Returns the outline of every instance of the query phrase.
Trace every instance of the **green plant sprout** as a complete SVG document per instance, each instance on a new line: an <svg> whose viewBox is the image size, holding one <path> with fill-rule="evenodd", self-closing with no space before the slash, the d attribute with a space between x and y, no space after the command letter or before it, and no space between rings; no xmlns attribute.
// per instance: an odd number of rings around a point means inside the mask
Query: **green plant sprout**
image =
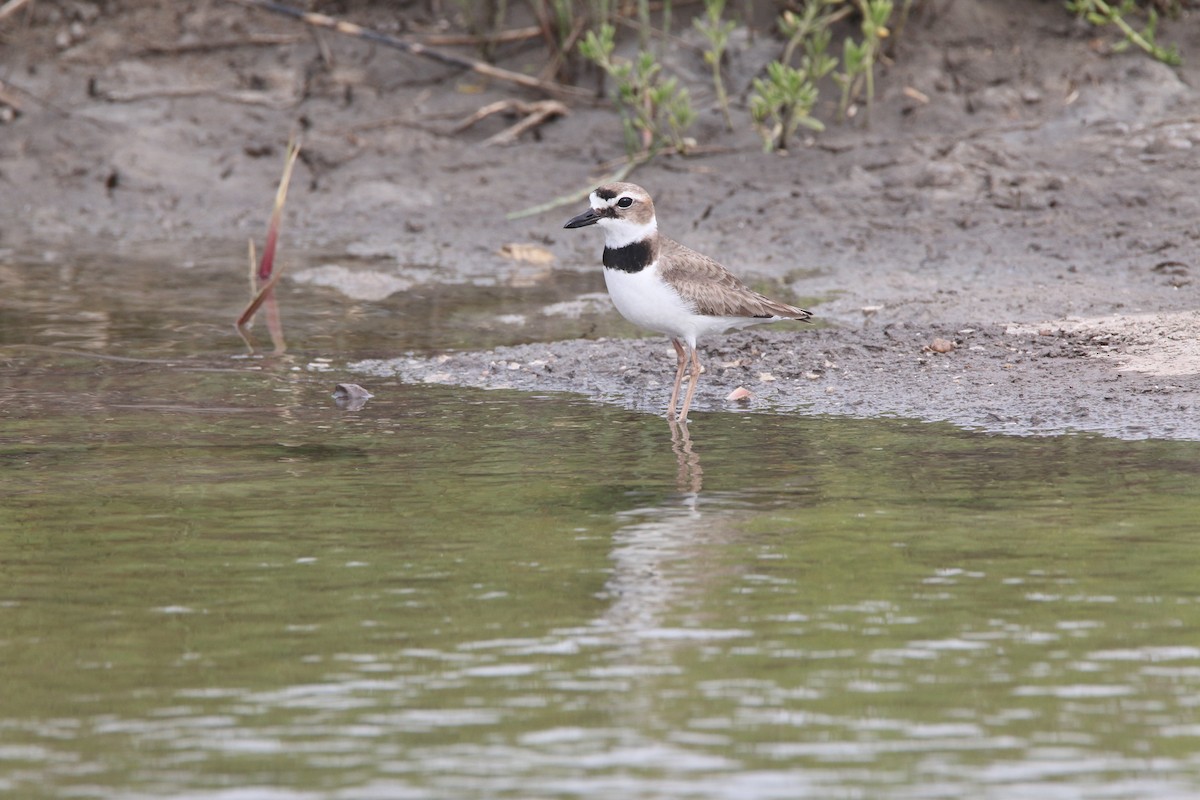
<svg viewBox="0 0 1200 800"><path fill-rule="evenodd" d="M752 119L764 142L764 151L786 151L789 140L799 125L815 131L824 130L824 125L810 114L818 96L818 91L814 83L804 70L795 68L780 61L774 61L767 64L767 79L757 78L753 80L753 93L750 98L750 110Z"/></svg>
<svg viewBox="0 0 1200 800"><path fill-rule="evenodd" d="M797 47L803 47L808 39L816 33L827 30L834 24L850 14L853 8L843 0L811 0L805 6L802 14L798 14L786 9L781 15L777 23L781 34L788 40L783 53L779 60L787 64L791 63ZM821 13L826 6L842 6L826 14Z"/></svg>
<svg viewBox="0 0 1200 800"><path fill-rule="evenodd" d="M535 9L547 35L553 67L552 71L557 77L569 79L573 77L575 65L572 61L571 54L574 50L574 37L578 34L577 23L581 29L584 22L576 17L572 0L540 0Z"/></svg>
<svg viewBox="0 0 1200 800"><path fill-rule="evenodd" d="M1115 45L1113 49L1119 51L1126 49L1131 42L1156 59L1168 65L1177 66L1182 63L1176 46L1163 47L1154 40L1157 32L1158 14L1152 6L1147 9L1147 25L1139 32L1124 19L1136 10L1135 0L1123 0L1120 6L1115 7L1105 0L1067 0L1066 6L1067 10L1084 18L1091 24L1099 27L1109 24L1115 25L1125 35L1125 40Z"/></svg>
<svg viewBox="0 0 1200 800"><path fill-rule="evenodd" d="M710 46L704 52L704 60L710 66L712 73L712 80L718 103L726 122L727 130L732 131L734 126L722 73L722 64L730 35L736 26L735 22L723 20L725 0L705 0L705 15L692 20L694 25L707 41Z"/></svg>
<svg viewBox="0 0 1200 800"><path fill-rule="evenodd" d="M811 114L819 95L817 83L837 67L837 61L827 51L832 36L829 26L835 15L818 16L822 7L838 0L824 0L809 5L801 17L785 11L780 23L789 36L789 47L785 49L785 58L768 64L766 78L756 78L753 83L750 105L751 118L763 141L765 151L785 150L797 128L804 127L817 132L824 130L824 125ZM803 45L805 53L798 68L790 65L791 54L798 45Z"/></svg>
<svg viewBox="0 0 1200 800"><path fill-rule="evenodd" d="M622 117L627 152L631 157L642 150L652 154L668 146L685 153L691 143L684 134L696 118L687 89L674 77L663 77L661 65L650 52L644 50L632 61L614 58L615 28L609 24L601 24L599 32L589 31L579 45L582 56L595 64L616 83L616 101Z"/></svg>
<svg viewBox="0 0 1200 800"><path fill-rule="evenodd" d="M861 29L863 36L862 41L857 43L849 36L843 42L842 71L834 74L834 79L842 91L839 107L839 118L843 120L847 116L850 106L864 89L868 120L874 97L874 68L881 52L882 42L889 34L887 26L894 7L893 0L857 0L862 17Z"/></svg>

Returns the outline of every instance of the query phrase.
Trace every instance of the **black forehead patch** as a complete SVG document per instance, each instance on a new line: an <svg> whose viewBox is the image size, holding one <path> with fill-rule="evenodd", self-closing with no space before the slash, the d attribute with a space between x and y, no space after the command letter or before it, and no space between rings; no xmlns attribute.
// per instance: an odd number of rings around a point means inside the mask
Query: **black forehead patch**
<svg viewBox="0 0 1200 800"><path fill-rule="evenodd" d="M604 200L611 200L617 196L617 192L611 189L605 188L597 188L594 193L600 198Z"/></svg>

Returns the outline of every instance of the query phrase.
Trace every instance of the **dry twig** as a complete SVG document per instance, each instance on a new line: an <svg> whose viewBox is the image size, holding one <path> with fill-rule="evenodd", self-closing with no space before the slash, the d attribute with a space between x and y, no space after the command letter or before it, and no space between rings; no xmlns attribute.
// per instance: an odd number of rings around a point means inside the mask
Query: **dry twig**
<svg viewBox="0 0 1200 800"><path fill-rule="evenodd" d="M309 12L266 0L228 0L240 5L292 17L313 26L325 28L445 64L470 70L482 75L554 95L582 98L590 97L590 93L583 89L533 77L494 66L482 61L448 53L428 47L420 43L406 41L351 23L321 14Z"/></svg>
<svg viewBox="0 0 1200 800"><path fill-rule="evenodd" d="M514 112L522 116L521 120L484 141L484 146L512 144L525 132L542 124L555 117L568 115L569 110L563 103L552 100L547 100L530 103L513 100L504 100L486 105L454 127L453 132L458 133L472 126L483 119L494 114Z"/></svg>
<svg viewBox="0 0 1200 800"><path fill-rule="evenodd" d="M422 43L426 45L447 46L454 46L458 45L475 46L486 44L498 44L515 42L536 38L542 34L541 28L538 25L481 35L457 34L422 34Z"/></svg>

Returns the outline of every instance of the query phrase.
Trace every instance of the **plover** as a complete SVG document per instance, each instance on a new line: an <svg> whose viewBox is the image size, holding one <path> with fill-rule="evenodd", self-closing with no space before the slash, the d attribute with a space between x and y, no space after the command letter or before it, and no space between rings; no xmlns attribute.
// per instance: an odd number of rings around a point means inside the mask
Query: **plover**
<svg viewBox="0 0 1200 800"><path fill-rule="evenodd" d="M690 382L677 420L685 423L701 371L696 340L706 334L786 319L807 320L812 316L809 311L770 299L750 289L718 262L659 234L652 199L647 191L632 183L617 182L600 186L589 195L590 209L568 220L564 228L577 228L598 224L606 234L602 260L607 288L617 310L630 321L642 327L669 335L677 354L677 371L667 416L673 419L685 371L690 356Z"/></svg>

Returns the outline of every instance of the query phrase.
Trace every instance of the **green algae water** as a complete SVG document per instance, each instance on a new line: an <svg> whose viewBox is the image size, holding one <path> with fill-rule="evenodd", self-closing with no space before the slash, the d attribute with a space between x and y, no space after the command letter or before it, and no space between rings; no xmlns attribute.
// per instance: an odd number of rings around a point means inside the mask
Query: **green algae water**
<svg viewBox="0 0 1200 800"><path fill-rule="evenodd" d="M63 299L61 273L46 278L38 266L6 301L0 355L0 795L28 798L668 798L1192 798L1200 789L1200 444L1079 437L1008 438L901 420L855 420L758 414L698 414L685 440L661 419L567 397L379 383L364 408L344 411L329 398L341 364L372 353L374 328L341 309L284 305L297 355L251 359L203 302L175 303L177 287L125 300L94 290ZM427 336L462 336L422 320Z"/></svg>

